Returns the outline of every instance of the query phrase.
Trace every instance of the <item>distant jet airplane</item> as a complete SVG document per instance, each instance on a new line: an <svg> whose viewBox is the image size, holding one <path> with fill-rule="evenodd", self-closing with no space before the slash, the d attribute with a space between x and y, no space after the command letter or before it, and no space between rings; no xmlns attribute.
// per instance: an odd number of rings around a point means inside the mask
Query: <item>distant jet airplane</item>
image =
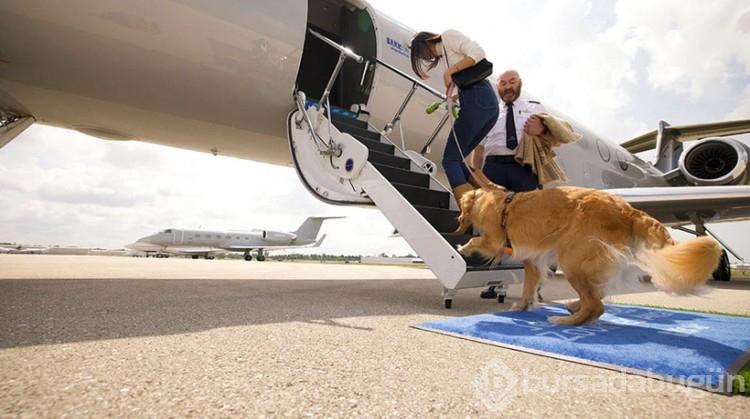
<svg viewBox="0 0 750 419"><path fill-rule="evenodd" d="M195 259L202 257L212 260L216 253L225 252L243 252L245 260L250 261L253 257L251 252L256 251L257 261L264 261L266 256L265 250L273 250L302 247L319 247L326 235L316 238L323 221L327 219L344 218L342 217L308 217L297 230L290 232L273 231L257 229L249 231L216 231L181 229L169 228L158 233L141 238L137 242L124 247L148 253L152 252L158 257L163 257L167 254L177 254L190 255Z"/></svg>
<svg viewBox="0 0 750 419"><path fill-rule="evenodd" d="M145 243L140 241L137 241L123 246L126 248L134 252L132 256L144 256L148 257L152 256L158 258L168 257L171 255L177 255L182 254L175 248ZM214 259L214 253L213 253L203 255L207 259ZM194 258L198 258L200 255L196 254Z"/></svg>

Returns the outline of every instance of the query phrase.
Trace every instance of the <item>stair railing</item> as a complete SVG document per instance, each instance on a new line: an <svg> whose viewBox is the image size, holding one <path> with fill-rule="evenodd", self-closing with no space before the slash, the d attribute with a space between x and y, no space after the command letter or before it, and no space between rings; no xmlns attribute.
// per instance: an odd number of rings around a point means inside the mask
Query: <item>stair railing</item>
<svg viewBox="0 0 750 419"><path fill-rule="evenodd" d="M424 90L443 102L447 99L444 94L376 57L368 59L368 63L365 67L365 72L369 71L370 65L374 63L383 67L412 83L411 87L391 121L386 124L381 133L387 136L398 124L401 140L401 150L406 150L402 124L402 114L418 89ZM329 79L322 96L318 103L318 108L324 106L330 115L331 111L328 105L328 97L346 59L352 59L359 63L365 62L363 57L308 27L307 32L340 52L338 61ZM428 153L431 145L448 120L450 112L446 112L419 153L423 156ZM361 83L364 83L365 78L363 74ZM329 141L328 149L330 153L331 146Z"/></svg>
<svg viewBox="0 0 750 419"><path fill-rule="evenodd" d="M375 57L373 57L367 60L383 67L412 83L411 87L391 121L386 124L383 130L383 134L389 134L398 123L401 137L402 149L405 149L405 141L401 124L402 118L402 114L418 88L422 89L436 97L442 102L446 101L446 96L428 85L395 67ZM448 120L449 111L443 117L423 148L421 149L420 154L424 156L429 152L429 148L439 132Z"/></svg>

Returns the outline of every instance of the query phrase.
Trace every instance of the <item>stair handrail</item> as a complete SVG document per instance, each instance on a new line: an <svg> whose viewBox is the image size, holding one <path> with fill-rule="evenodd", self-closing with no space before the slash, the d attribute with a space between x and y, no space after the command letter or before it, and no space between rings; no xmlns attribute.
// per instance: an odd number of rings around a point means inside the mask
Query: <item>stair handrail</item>
<svg viewBox="0 0 750 419"><path fill-rule="evenodd" d="M361 63L365 60L363 57L355 53L348 48L335 42L323 35L309 28L308 27L308 32L340 52L338 61L329 79L322 96L318 103L318 107L322 106L322 104L327 103L328 97L330 94L336 79L338 76L345 60L348 58L354 59L357 63Z"/></svg>
<svg viewBox="0 0 750 419"><path fill-rule="evenodd" d="M428 85L384 61L376 57L370 57L367 62L374 62L386 68L401 77L411 82L412 86L401 105L394 116L391 121L387 123L383 129L384 134L390 133L394 126L399 123L402 145L402 149L405 149L404 138L400 123L402 113L419 87L442 101L447 101L446 95L436 90ZM329 38L310 28L306 31L309 33L340 52L338 61L329 79L322 96L317 105L319 109L324 104L326 104L334 83L339 74L344 62L347 58L353 59L358 63L364 62L364 58L354 52L350 49L339 44ZM449 111L441 120L419 153L424 156L429 150L429 148L439 132L448 120L447 116L451 113Z"/></svg>
<svg viewBox="0 0 750 419"><path fill-rule="evenodd" d="M411 82L412 86L404 100L391 121L386 124L383 130L384 133L389 133L395 125L401 121L401 115L413 96L417 88L421 88L427 92L437 97L442 102L447 101L447 96L419 80L384 61L376 57L370 57L367 62L374 62L386 68L401 77ZM431 145L437 137L437 135L446 123L451 112L447 112L441 119L436 128L430 136L420 152L423 157L427 154ZM405 149L404 144L403 132L401 132L402 148Z"/></svg>
<svg viewBox="0 0 750 419"><path fill-rule="evenodd" d="M313 140L316 144L319 151L322 155L333 149L334 145L329 141L328 144L317 132L314 128L314 125L306 111L305 103L306 99L304 92L298 91L294 96L295 101L300 115L297 119L297 125L299 126L303 119L304 120L312 137Z"/></svg>

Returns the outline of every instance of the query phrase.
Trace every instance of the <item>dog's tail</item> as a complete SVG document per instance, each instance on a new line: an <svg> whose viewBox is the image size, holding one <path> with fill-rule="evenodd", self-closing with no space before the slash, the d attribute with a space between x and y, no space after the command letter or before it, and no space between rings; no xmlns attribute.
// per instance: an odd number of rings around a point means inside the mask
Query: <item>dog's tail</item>
<svg viewBox="0 0 750 419"><path fill-rule="evenodd" d="M658 289L667 292L681 294L687 293L705 284L718 265L722 250L718 242L713 238L706 236L701 236L690 240L671 244L667 244L663 247L651 247L645 242L638 253L638 260L637 265L650 274L652 282Z"/></svg>

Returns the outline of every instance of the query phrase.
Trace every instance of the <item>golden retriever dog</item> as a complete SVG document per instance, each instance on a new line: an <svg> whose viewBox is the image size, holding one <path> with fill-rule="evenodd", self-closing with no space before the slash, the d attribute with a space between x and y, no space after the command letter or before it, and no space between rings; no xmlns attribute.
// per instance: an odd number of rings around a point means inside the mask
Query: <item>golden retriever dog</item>
<svg viewBox="0 0 750 419"><path fill-rule="evenodd" d="M612 280L621 277L625 268L633 264L651 276L652 282L658 289L672 293L687 293L704 284L718 265L722 249L716 241L706 235L678 243L673 240L663 225L642 211L635 209L621 198L598 190L575 187L558 187L512 195L503 188L494 189L484 188L465 193L460 199L459 233L464 233L472 224L481 235L470 239L464 246L458 246L458 251L466 256L475 252L491 260L502 256L508 243L513 247L512 258L524 262L525 274L522 298L512 306L512 310L528 310L532 307L535 291L547 274L548 266L556 260L580 299L567 305L571 315L549 317L549 321L556 324L579 325L595 322L603 313L603 286Z"/></svg>

